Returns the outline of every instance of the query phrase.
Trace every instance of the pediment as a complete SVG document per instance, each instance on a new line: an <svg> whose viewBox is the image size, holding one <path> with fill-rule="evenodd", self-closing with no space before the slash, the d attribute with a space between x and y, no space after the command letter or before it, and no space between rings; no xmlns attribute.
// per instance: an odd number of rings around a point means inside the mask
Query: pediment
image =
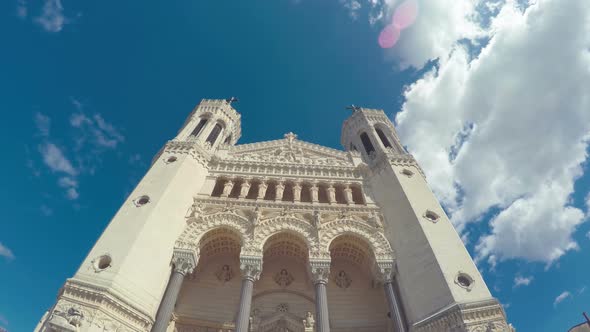
<svg viewBox="0 0 590 332"><path fill-rule="evenodd" d="M284 139L255 143L239 145L230 148L228 152L228 159L244 161L254 161L270 163L282 163L335 166L353 166L346 152L295 139L296 135L290 133L285 135Z"/></svg>

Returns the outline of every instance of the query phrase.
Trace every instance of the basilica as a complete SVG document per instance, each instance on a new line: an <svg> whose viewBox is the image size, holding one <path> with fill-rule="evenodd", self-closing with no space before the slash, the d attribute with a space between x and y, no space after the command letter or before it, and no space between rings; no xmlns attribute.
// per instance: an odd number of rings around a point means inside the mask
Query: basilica
<svg viewBox="0 0 590 332"><path fill-rule="evenodd" d="M487 332L510 331L503 308L492 295L456 231L428 186L427 179L414 158L403 147L390 120L382 110L351 107L352 114L342 125L341 139L342 151L299 140L295 134L289 133L276 140L247 144L236 144L241 135L240 115L233 106L235 98L215 100L202 100L188 117L176 136L164 144L153 160L149 170L114 216L75 274L66 281L35 330L41 332L230 332L329 332L401 332L454 331Z"/></svg>

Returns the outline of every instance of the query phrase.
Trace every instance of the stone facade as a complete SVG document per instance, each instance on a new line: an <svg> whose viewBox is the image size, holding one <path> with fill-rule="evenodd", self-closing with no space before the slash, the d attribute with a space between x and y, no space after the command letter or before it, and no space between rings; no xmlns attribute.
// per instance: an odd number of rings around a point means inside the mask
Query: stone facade
<svg viewBox="0 0 590 332"><path fill-rule="evenodd" d="M166 144L154 159L150 169L114 217L73 278L67 280L56 301L40 321L36 331L175 331L179 332L240 331L342 332L427 331L510 331L503 309L491 294L455 230L427 185L424 174L412 156L404 150L391 123L383 111L355 107L343 126L342 141L345 152L298 140L295 134L289 133L279 140L249 144L235 145L241 134L240 117L229 100L203 100L190 115L177 136Z"/></svg>

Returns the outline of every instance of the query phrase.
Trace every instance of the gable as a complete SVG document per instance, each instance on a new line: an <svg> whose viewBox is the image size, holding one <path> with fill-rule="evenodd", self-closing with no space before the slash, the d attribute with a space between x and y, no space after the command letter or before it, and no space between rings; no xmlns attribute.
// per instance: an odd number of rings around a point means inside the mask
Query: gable
<svg viewBox="0 0 590 332"><path fill-rule="evenodd" d="M228 154L228 159L246 161L253 161L275 163L282 163L339 166L350 166L352 165L346 152L333 149L302 141L296 139L296 135L290 133L285 135L285 139L256 143L240 145L235 146L229 149Z"/></svg>

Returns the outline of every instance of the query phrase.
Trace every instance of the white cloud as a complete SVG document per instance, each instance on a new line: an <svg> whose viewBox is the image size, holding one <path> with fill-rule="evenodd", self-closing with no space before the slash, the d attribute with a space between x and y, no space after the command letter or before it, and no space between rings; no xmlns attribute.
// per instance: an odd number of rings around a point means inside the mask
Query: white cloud
<svg viewBox="0 0 590 332"><path fill-rule="evenodd" d="M38 112L34 114L34 118L35 124L38 130L40 135L45 137L49 136L50 131L51 121L49 117L44 115Z"/></svg>
<svg viewBox="0 0 590 332"><path fill-rule="evenodd" d="M89 117L83 113L74 113L70 118L70 123L72 127L79 129L78 135L76 140L79 147L85 144L90 138L92 145L93 143L96 147L105 148L116 148L118 144L124 142L125 138L113 125L105 121L103 117L99 114Z"/></svg>
<svg viewBox="0 0 590 332"><path fill-rule="evenodd" d="M76 188L72 187L66 190L66 195L68 199L72 200L76 200L79 196L79 194Z"/></svg>
<svg viewBox="0 0 590 332"><path fill-rule="evenodd" d="M590 192L589 192L586 197L586 215L590 217Z"/></svg>
<svg viewBox="0 0 590 332"><path fill-rule="evenodd" d="M66 197L71 200L76 200L79 196L79 194L77 190L78 186L78 181L71 177L66 177L63 177L58 180L58 185L61 187L66 189Z"/></svg>
<svg viewBox="0 0 590 332"><path fill-rule="evenodd" d="M554 307L558 305L560 303L564 301L565 299L573 297L569 291L565 291L563 292L555 298L554 303L553 302Z"/></svg>
<svg viewBox="0 0 590 332"><path fill-rule="evenodd" d="M2 256L9 260L11 260L15 258L14 254L13 253L10 249L6 247L0 242L0 256Z"/></svg>
<svg viewBox="0 0 590 332"><path fill-rule="evenodd" d="M42 26L46 31L51 32L58 32L62 30L64 25L68 22L63 12L64 10L60 0L46 0L43 7L41 15L35 19L35 22Z"/></svg>
<svg viewBox="0 0 590 332"><path fill-rule="evenodd" d="M514 280L514 285L513 287L527 286L532 282L533 278L532 276L530 277L526 277L516 276Z"/></svg>
<svg viewBox="0 0 590 332"><path fill-rule="evenodd" d="M17 0L16 12L18 17L23 18L23 19L27 17L28 13L28 11L27 4L25 0Z"/></svg>
<svg viewBox="0 0 590 332"><path fill-rule="evenodd" d="M360 2L356 0L340 0L340 3L347 9L348 9L350 17L355 20L357 19L359 15L358 12L361 8L362 7Z"/></svg>
<svg viewBox="0 0 590 332"><path fill-rule="evenodd" d="M49 142L40 145L39 150L42 156L44 162L49 169L54 172L62 172L67 174L71 176L76 176L77 172L68 158L66 158L61 149L54 144Z"/></svg>
<svg viewBox="0 0 590 332"><path fill-rule="evenodd" d="M419 44L404 47L416 50L407 53L401 52L402 60L419 67L424 58L439 58L439 65L407 88L402 110L395 118L401 138L418 160L426 172L430 186L449 210L454 224L462 231L468 223L480 219L493 208L499 211L490 222L490 232L479 240L476 248L478 259L486 259L491 263L513 258L552 263L568 251L578 247L571 235L584 219L581 209L569 206L575 180L582 175L581 164L585 161L590 133L590 57L590 2L550 0L531 4L524 13L513 0L506 2L486 30L490 40L477 57L459 43L460 36L478 35L470 16L474 9L460 1L446 10L458 12L447 14L449 21L457 21L458 30L452 33L454 41L439 43L440 51L424 51ZM420 15L424 15L428 8L421 8ZM438 27L444 32L444 26L441 22Z"/></svg>

